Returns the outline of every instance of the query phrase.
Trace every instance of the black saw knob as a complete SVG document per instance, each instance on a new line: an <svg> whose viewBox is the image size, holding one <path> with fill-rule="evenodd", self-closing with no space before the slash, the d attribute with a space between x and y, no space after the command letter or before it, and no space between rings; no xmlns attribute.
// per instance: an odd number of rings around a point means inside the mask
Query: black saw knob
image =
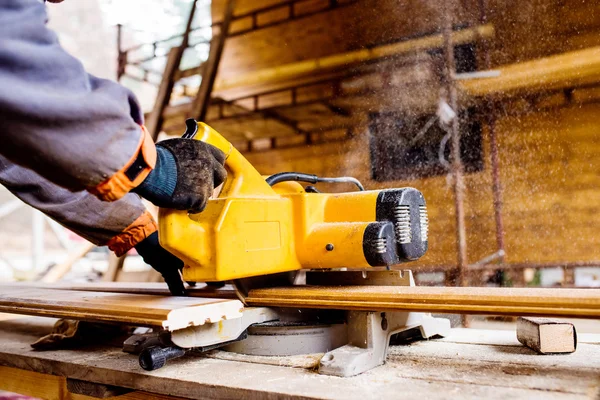
<svg viewBox="0 0 600 400"><path fill-rule="evenodd" d="M163 348L156 346L145 348L139 355L139 365L145 370L150 371L158 369L164 366L168 360L180 357L186 353L185 349L180 348L175 346Z"/></svg>

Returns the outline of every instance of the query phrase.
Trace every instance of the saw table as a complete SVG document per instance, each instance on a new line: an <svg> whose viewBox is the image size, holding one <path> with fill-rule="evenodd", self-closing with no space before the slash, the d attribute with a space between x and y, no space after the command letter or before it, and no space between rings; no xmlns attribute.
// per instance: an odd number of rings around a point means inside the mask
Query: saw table
<svg viewBox="0 0 600 400"><path fill-rule="evenodd" d="M578 350L570 355L540 356L519 344L514 331L453 329L446 338L433 341L420 341L409 345L392 346L386 364L358 376L347 378L318 375L314 370L320 356L266 357L237 355L217 350L204 355L188 355L157 371L148 372L140 369L135 356L125 353L117 345L101 344L70 350L37 352L30 348L30 343L49 332L55 320L50 318L9 316L10 320L0 321L0 389L48 399L83 399L115 397L123 400L181 398L203 399L242 398L304 399L311 398L368 399L383 398L406 399L423 398L554 399L598 399L600 395L600 334L581 334Z"/></svg>

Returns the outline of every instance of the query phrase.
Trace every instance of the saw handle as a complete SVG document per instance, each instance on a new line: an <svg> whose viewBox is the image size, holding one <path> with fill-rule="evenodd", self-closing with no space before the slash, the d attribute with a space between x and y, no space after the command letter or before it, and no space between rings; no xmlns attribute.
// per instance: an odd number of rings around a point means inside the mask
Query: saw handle
<svg viewBox="0 0 600 400"><path fill-rule="evenodd" d="M277 196L273 189L267 184L262 176L232 144L220 134L208 125L202 122L197 123L198 129L194 139L213 145L225 153L226 159L224 164L228 174L218 198L235 197Z"/></svg>

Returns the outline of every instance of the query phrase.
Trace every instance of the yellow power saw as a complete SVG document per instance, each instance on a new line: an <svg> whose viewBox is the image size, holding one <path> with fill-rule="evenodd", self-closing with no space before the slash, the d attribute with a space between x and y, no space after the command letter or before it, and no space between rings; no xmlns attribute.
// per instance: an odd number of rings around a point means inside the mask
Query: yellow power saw
<svg viewBox="0 0 600 400"><path fill-rule="evenodd" d="M228 176L218 195L208 201L206 209L201 214L190 214L184 211L161 209L159 215L160 243L184 261L183 277L186 282L213 282L232 281L240 287L251 277L264 276L280 276L284 273L304 269L324 269L385 267L418 259L426 252L428 245L428 219L425 199L420 191L410 187L379 190L365 190L359 182L352 178L324 178L302 173L285 172L266 177L262 176L231 143L208 125L188 119L183 137L201 140L218 148L225 153ZM353 182L361 190L345 193L322 193L312 186L303 187L299 182L314 184L320 182Z"/></svg>
<svg viewBox="0 0 600 400"><path fill-rule="evenodd" d="M303 173L285 172L264 177L222 136L206 124L188 120L184 138L200 140L217 147L226 154L227 179L202 213L190 214L184 211L161 209L159 213L160 244L184 261L183 277L186 282L205 282L211 286L231 281L240 300L244 303L239 316L170 332L167 343L144 348L139 357L141 367L150 370L162 367L167 360L181 356L191 349L202 351L218 348L249 355L261 356L326 353L320 361L319 373L340 376L356 375L383 363L391 340L395 337L404 340L415 337L428 338L445 334L450 328L449 322L422 313L369 310L326 310L247 306L246 301L251 290L256 288L302 284L326 287L337 284L414 286L411 271L384 271L385 267L418 259L426 252L428 245L428 222L426 204L422 194L413 187L368 191L354 178L324 178ZM343 182L355 184L359 190L345 193L322 193L313 186L303 186L300 182L313 185L320 182ZM135 345L146 342L134 335L127 341ZM299 270L314 270L301 275Z"/></svg>

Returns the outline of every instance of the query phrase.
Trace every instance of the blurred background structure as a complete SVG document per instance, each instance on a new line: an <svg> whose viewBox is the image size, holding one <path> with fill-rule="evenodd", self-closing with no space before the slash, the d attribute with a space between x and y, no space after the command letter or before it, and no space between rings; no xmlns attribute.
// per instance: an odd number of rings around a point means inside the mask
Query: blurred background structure
<svg viewBox="0 0 600 400"><path fill-rule="evenodd" d="M119 80L137 94L147 113L147 125L155 137L182 134L185 117L205 120L235 144L263 174L292 170L327 176L351 175L360 179L367 188L413 186L422 190L428 202L430 225L429 253L411 266L421 284L486 285L600 286L599 226L600 178L598 171L600 112L600 6L594 2L544 0L522 3L481 0L422 1L408 0L237 0L234 7L226 0L135 1L85 0L50 7L50 26L58 32L63 45L94 74ZM28 230L42 223L24 207L0 220L0 273L9 278L31 277L53 263L66 260L68 253L46 223L43 257L27 255L41 243ZM82 270L106 271L105 251L93 251L103 255ZM1 193L0 208L11 204L10 196ZM344 186L323 186L327 190L351 190Z"/></svg>
<svg viewBox="0 0 600 400"><path fill-rule="evenodd" d="M83 63L87 71L102 78L115 79L117 69L116 26L124 23L128 28L122 40L130 46L178 33L183 29L192 3L186 0L177 0L148 2L139 0L123 2L111 0L84 0L80 1L67 1L61 4L47 6L49 17L48 26L56 32L63 47ZM78 260L77 255L90 248L85 241L25 205L11 195L7 190L0 186L0 281L41 279L51 267L65 263L74 267L64 270L67 279L74 280L98 279L107 269L109 251L105 248L94 249L85 257ZM156 95L156 87L130 80L127 85L134 91L145 108L151 109ZM210 1L197 1L197 22L210 24ZM144 272L131 276L134 280L147 275L148 268L136 257L130 257L127 263L128 270ZM193 62L198 62L207 55L207 47L187 53ZM162 67L159 60L155 67L160 72Z"/></svg>

